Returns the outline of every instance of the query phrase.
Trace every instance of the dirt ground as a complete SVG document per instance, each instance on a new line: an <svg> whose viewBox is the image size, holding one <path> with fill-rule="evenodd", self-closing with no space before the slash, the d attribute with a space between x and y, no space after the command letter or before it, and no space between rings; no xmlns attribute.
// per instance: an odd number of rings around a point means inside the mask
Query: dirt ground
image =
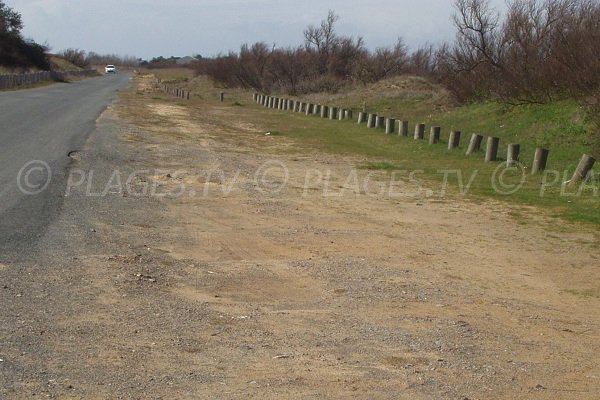
<svg viewBox="0 0 600 400"><path fill-rule="evenodd" d="M595 399L600 397L600 341L599 254L597 233L554 221L533 209L460 197L450 192L443 197L432 195L422 183L401 181L390 196L390 173L354 169L360 160L316 152L308 154L293 151L293 143L287 138L265 134L268 127L252 125L245 116L253 109L199 102L194 108L158 98L150 77L136 77L134 92L104 114L97 124L117 124L119 138L132 170L144 170L129 181L138 191L156 184L160 192L174 195L142 200L116 225L113 212L96 209L90 228L96 236L86 241L96 252L83 251L73 259L78 268L67 290L72 305L61 312L54 332L41 338L48 379L32 378L0 394L7 398L97 398L232 399L236 398L487 399ZM105 253L101 243L118 243ZM34 368L36 356L22 364ZM72 190L80 194L87 189L83 184Z"/></svg>

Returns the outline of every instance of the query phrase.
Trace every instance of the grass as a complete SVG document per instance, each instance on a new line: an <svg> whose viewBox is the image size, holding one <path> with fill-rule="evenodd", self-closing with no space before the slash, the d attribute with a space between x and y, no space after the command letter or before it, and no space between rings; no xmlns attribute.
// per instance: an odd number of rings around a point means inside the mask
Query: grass
<svg viewBox="0 0 600 400"><path fill-rule="evenodd" d="M360 166L361 169L370 170L392 171L404 170L402 169L405 169L398 165L387 162L371 162Z"/></svg>
<svg viewBox="0 0 600 400"><path fill-rule="evenodd" d="M294 141L295 146L288 147L287 151L304 153L320 151L357 156L365 160L358 168L393 172L400 170L421 170L428 181L441 193L447 183L447 191L475 198L491 198L516 204L542 207L551 215L573 221L600 225L600 182L574 187L563 185L571 176L582 154L592 152L593 128L582 109L573 102L565 101L542 105L530 105L514 107L492 102L471 104L459 107L453 106L447 93L442 89L420 78L400 77L335 95L309 95L305 100L352 109L356 113L366 105L368 111L409 121L412 128L417 121L442 127L442 142L431 146L425 141L385 134L381 129L367 129L365 124L359 125L354 121L332 121L302 114L272 110L252 104L251 92L242 90L226 90L226 101L222 106L229 107L237 103L251 106L237 109L249 122ZM504 157L507 143L521 143L521 159L525 168L521 170L503 172L502 162L483 163L484 151L468 156L464 155L471 133L501 137L499 157ZM188 79L185 86L193 92L195 97L218 104L216 93L223 89L217 89L204 77ZM528 173L537 146L550 148L549 168L544 175L533 176ZM446 150L449 130L462 130L461 146L453 151ZM496 179L496 186L491 182L500 175L507 187L503 188ZM181 71L161 72L176 79ZM516 192L508 189L521 184Z"/></svg>
<svg viewBox="0 0 600 400"><path fill-rule="evenodd" d="M600 298L600 288L594 288L590 289L573 289L565 290L565 292L579 297L590 298Z"/></svg>

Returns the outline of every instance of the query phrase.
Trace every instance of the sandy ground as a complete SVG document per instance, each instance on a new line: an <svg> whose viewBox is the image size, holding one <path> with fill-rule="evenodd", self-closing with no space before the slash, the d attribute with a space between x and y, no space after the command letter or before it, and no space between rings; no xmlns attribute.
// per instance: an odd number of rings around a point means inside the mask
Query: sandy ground
<svg viewBox="0 0 600 400"><path fill-rule="evenodd" d="M132 170L143 170L129 182L138 190L154 185L159 193L181 194L142 200L115 224L115 210L98 211L88 220L94 235L70 263L77 265L66 291L73 306L64 308L42 340L45 376L22 373L23 380L0 391L7 398L211 398L512 399L591 399L600 398L600 299L594 294L600 284L598 235L549 219L532 209L472 200L448 193L445 197L430 196L423 184L401 180L390 195L390 173L356 170L356 159L318 153L295 154L287 138L264 135L265 127L250 125L238 107L201 104L195 109L171 101L149 100L154 95L149 77L136 81L138 93L116 106L124 120L112 109L98 123L119 125L118 136ZM35 354L20 360L23 371L34 369L39 360ZM87 189L84 184L72 190L80 194ZM0 358L19 357L8 350ZM214 122L227 116L227 124ZM133 193L120 193L130 201Z"/></svg>

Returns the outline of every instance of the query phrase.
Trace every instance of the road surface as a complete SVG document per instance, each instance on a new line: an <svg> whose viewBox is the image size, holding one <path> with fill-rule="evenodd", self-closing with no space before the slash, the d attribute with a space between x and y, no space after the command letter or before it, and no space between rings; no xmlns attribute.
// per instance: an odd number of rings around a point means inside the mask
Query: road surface
<svg viewBox="0 0 600 400"><path fill-rule="evenodd" d="M96 119L116 97L118 90L126 86L131 78L126 73L89 79L73 83L56 84L40 88L0 93L0 259L11 254L24 254L42 234L61 206L66 184L66 172L71 159L68 155L82 146L94 128Z"/></svg>

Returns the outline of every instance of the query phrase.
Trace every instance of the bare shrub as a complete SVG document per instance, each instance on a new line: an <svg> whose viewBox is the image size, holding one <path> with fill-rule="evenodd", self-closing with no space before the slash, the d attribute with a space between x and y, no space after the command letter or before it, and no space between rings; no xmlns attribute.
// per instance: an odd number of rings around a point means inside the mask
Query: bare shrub
<svg viewBox="0 0 600 400"><path fill-rule="evenodd" d="M64 50L58 54L60 56L71 63L81 68L86 68L90 66L90 63L86 56L86 52L82 50L69 48L69 49Z"/></svg>

